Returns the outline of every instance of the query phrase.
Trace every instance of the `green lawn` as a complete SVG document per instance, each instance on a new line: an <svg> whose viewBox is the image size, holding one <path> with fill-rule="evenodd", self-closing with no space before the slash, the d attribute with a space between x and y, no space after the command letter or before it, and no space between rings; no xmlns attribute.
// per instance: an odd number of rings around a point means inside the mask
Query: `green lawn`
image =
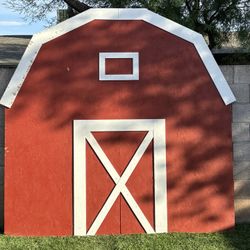
<svg viewBox="0 0 250 250"><path fill-rule="evenodd" d="M243 224L241 225L237 225L235 229L224 233L200 234L172 233L173 234L141 235L115 236L78 237L16 237L0 236L0 249L2 250L35 249L65 249L69 250L72 249L76 250L81 249L97 249L106 249L110 250L114 249L118 250L119 249L133 250L140 249L168 249L175 250L173 249L194 250L199 249L214 250L216 249L221 250L228 250L232 249L243 250L250 250L250 224Z"/></svg>

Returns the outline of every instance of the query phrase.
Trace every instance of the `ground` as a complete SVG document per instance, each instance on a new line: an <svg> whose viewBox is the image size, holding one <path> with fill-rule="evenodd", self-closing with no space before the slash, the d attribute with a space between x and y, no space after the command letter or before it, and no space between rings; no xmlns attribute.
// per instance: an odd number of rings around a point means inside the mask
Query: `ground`
<svg viewBox="0 0 250 250"><path fill-rule="evenodd" d="M148 235L144 234L140 235L111 236L79 237L18 237L0 236L0 250L21 250L30 249L34 250L41 249L52 250L56 249L79 250L89 249L102 250L106 249L111 250L116 250L123 249L130 250L143 249L185 250L225 250L246 250L250 249L250 224L243 224L235 226L237 228L220 233L202 234L180 233L162 234Z"/></svg>

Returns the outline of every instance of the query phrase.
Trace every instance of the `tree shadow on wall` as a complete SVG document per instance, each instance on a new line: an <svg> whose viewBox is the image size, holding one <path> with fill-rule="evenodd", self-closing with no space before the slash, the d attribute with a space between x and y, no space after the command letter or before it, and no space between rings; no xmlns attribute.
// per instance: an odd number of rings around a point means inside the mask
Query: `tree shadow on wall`
<svg viewBox="0 0 250 250"><path fill-rule="evenodd" d="M21 119L32 120L56 133L60 131L72 130L72 120L77 119L166 119L167 175L169 225L170 231L206 231L223 230L233 226L232 219L233 195L231 161L232 156L231 139L231 107L225 106L193 45L172 35L141 21L133 22L117 22L111 24L107 21L95 21L43 45L14 104L12 109L8 110L8 121L18 124ZM139 51L140 61L140 80L128 82L99 82L98 77L98 53L108 51L125 51ZM149 202L148 196L143 196L141 202ZM109 143L113 144L117 138L113 138ZM135 143L130 138L126 143Z"/></svg>

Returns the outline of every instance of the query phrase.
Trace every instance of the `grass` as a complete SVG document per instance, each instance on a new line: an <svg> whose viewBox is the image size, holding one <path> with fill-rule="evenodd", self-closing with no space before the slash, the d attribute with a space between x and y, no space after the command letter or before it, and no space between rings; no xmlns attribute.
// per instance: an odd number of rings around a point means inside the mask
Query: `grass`
<svg viewBox="0 0 250 250"><path fill-rule="evenodd" d="M52 250L56 249L79 250L100 250L105 249L112 250L127 249L125 250L148 249L191 250L234 250L250 250L250 224L244 224L240 225L237 225L235 229L227 232L219 233L201 234L179 233L148 235L144 234L140 235L110 236L80 237L18 237L0 236L0 250L24 250L28 249L32 250L41 249Z"/></svg>

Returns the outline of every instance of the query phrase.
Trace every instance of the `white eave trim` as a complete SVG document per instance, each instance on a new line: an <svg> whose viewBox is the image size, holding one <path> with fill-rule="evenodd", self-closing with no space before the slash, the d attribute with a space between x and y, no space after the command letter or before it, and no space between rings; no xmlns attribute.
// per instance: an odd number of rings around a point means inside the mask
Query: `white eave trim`
<svg viewBox="0 0 250 250"><path fill-rule="evenodd" d="M204 39L201 34L198 33L146 9L99 9L92 8L65 21L34 35L29 44L24 54L3 95L0 100L0 104L9 108L11 107L39 51L42 45L66 33L90 22L94 20L142 20L157 27L181 38L193 44L197 50L201 58L221 97L226 105L227 105L235 101L236 99L222 73Z"/></svg>

